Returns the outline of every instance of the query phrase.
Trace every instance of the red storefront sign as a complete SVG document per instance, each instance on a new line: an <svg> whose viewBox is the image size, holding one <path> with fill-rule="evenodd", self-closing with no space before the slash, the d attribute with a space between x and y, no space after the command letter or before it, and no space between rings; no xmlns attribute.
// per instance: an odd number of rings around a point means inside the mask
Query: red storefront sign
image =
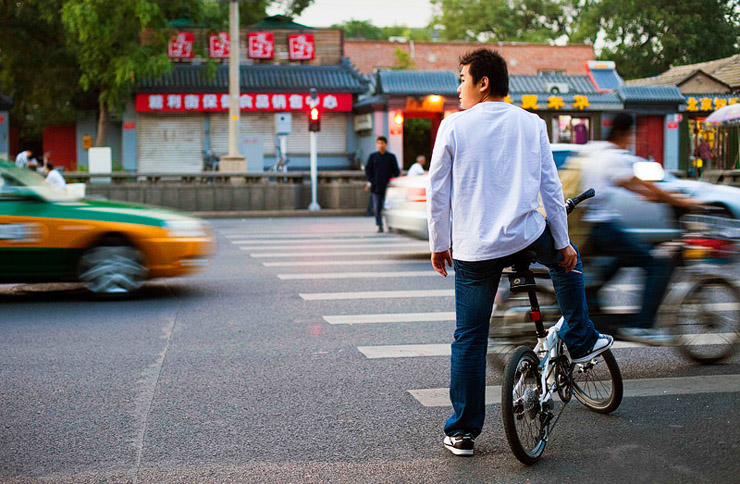
<svg viewBox="0 0 740 484"><path fill-rule="evenodd" d="M136 125L135 121L124 121L123 124L123 129L126 130L132 130L136 129Z"/></svg>
<svg viewBox="0 0 740 484"><path fill-rule="evenodd" d="M315 49L314 34L292 34L288 36L289 52L289 60L307 60L314 59L315 55Z"/></svg>
<svg viewBox="0 0 740 484"><path fill-rule="evenodd" d="M272 59L274 56L274 34L269 32L250 32L248 35L248 58L267 59Z"/></svg>
<svg viewBox="0 0 740 484"><path fill-rule="evenodd" d="M172 112L225 111L229 110L230 98L227 93L158 93L156 94L136 94L136 110L140 112ZM308 111L310 97L308 93L242 93L239 100L240 110L255 112ZM346 93L320 93L318 97L318 108L324 112L348 112L352 110L352 94Z"/></svg>
<svg viewBox="0 0 740 484"><path fill-rule="evenodd" d="M217 34L210 34L209 39L209 56L212 58L229 58L230 44L229 34L226 32L220 32Z"/></svg>
<svg viewBox="0 0 740 484"><path fill-rule="evenodd" d="M173 58L192 58L193 54L194 34L189 32L180 32L173 37L168 45L168 57Z"/></svg>

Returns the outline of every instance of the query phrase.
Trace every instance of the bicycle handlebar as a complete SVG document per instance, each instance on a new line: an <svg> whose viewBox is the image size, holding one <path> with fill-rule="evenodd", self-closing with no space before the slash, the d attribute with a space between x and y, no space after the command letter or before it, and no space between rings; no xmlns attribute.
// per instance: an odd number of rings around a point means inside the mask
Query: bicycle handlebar
<svg viewBox="0 0 740 484"><path fill-rule="evenodd" d="M579 195L573 198L566 199L566 208L568 215L572 212L578 204L586 200L595 196L595 190L592 188L585 191Z"/></svg>

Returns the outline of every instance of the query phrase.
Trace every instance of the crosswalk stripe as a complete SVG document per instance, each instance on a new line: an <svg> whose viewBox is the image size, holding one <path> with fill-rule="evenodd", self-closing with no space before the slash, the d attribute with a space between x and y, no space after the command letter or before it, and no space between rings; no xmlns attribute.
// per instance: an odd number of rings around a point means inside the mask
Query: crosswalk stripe
<svg viewBox="0 0 740 484"><path fill-rule="evenodd" d="M409 298L423 298L454 297L454 289L446 290L410 290L388 291L347 292L311 293L300 293L299 296L305 300L338 300L361 299Z"/></svg>
<svg viewBox="0 0 740 484"><path fill-rule="evenodd" d="M435 356L433 357L447 357L451 355L451 348L449 343L445 344L420 344L396 345L358 346L358 350L368 359L402 358ZM737 333L718 333L716 334L703 334L688 338L687 344L692 345L715 345L724 344L737 337ZM615 341L612 347L613 350L629 349L636 348L654 348L654 347L634 342L620 341ZM488 353L495 353L497 349L490 347ZM449 313L453 316L449 321L455 321L454 313ZM328 317L324 315L324 320ZM343 324L341 323L331 323L334 324Z"/></svg>
<svg viewBox="0 0 740 484"><path fill-rule="evenodd" d="M624 380L624 398L639 397L646 397L711 393L735 393L740 392L740 375L732 374L730 375L713 375L682 377L654 378ZM431 389L409 390L410 394L425 407L450 407L449 388L433 388ZM486 386L485 393L486 405L501 404L501 386Z"/></svg>
<svg viewBox="0 0 740 484"><path fill-rule="evenodd" d="M278 274L277 277L283 280L308 280L331 279L346 279L369 278L395 278L418 277L427 277L436 276L440 275L431 269L426 271L406 271L384 272L361 272L327 273L299 274Z"/></svg>
<svg viewBox="0 0 740 484"><path fill-rule="evenodd" d="M316 234L304 234L300 235L294 234L233 234L222 234L225 238L251 240L257 241L269 239L283 239L290 240L305 239L309 240L314 239L333 239L338 237L355 239L360 240L392 240L404 238L396 235L383 235L379 234L365 235L360 235L350 232L343 232L345 233L327 234L322 233Z"/></svg>
<svg viewBox="0 0 740 484"><path fill-rule="evenodd" d="M291 261L269 262L263 262L262 265L266 267L298 267L335 266L362 265L362 266L375 265L408 264L421 264L430 265L430 261L425 258L424 260L412 259L405 260L403 259L394 259L378 260L374 259L368 260L338 260L316 261Z"/></svg>
<svg viewBox="0 0 740 484"><path fill-rule="evenodd" d="M323 316L324 320L333 325L348 324L390 323L405 322L425 322L448 321L455 321L455 312L427 312L425 313L401 313L379 314L349 315L339 315Z"/></svg>
<svg viewBox="0 0 740 484"><path fill-rule="evenodd" d="M288 239L276 240L272 239L266 240L232 240L231 243L244 246L261 246L274 244L291 245L312 244L317 242L322 243L329 243L339 245L345 245L350 246L358 244L371 244L375 246L391 245L397 243L408 243L410 239L402 238L372 239L325 238L318 240L304 240ZM423 244L423 242L417 242L417 244Z"/></svg>
<svg viewBox="0 0 740 484"><path fill-rule="evenodd" d="M251 253L250 256L256 258L275 258L298 257L305 257L309 256L316 257L354 256L372 256L422 254L429 254L429 247L422 249L393 250L377 251L366 250L360 251L341 251L319 252L288 252L266 253Z"/></svg>
<svg viewBox="0 0 740 484"><path fill-rule="evenodd" d="M335 248L343 250L352 250L362 252L366 249L392 249L404 247L410 247L417 248L421 250L429 250L427 245L414 242L400 242L402 243L392 242L394 243L374 244L337 245L331 244L312 245L304 246L282 245L275 245L267 247L247 247L241 246L240 249L245 251L274 250L286 250L295 251L299 254L310 254L310 251L318 249L330 249Z"/></svg>

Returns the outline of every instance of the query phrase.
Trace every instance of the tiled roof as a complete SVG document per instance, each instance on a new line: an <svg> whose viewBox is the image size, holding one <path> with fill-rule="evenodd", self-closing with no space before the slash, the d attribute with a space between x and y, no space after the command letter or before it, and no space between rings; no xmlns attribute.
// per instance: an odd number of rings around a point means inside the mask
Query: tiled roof
<svg viewBox="0 0 740 484"><path fill-rule="evenodd" d="M626 81L627 85L662 85L675 86L680 84L696 73L697 71L701 71L711 76L735 89L740 88L740 53L732 56L707 62L672 67L658 76L651 77Z"/></svg>
<svg viewBox="0 0 740 484"><path fill-rule="evenodd" d="M624 85L619 87L618 92L620 98L625 102L648 103L673 103L684 104L685 98L677 86L642 86Z"/></svg>
<svg viewBox="0 0 740 484"><path fill-rule="evenodd" d="M548 84L552 83L565 84L569 84L569 90L578 94L589 94L597 92L587 75L572 75L550 74L548 75L516 75L510 76L509 88L511 93L529 93L536 94L549 92L546 88Z"/></svg>
<svg viewBox="0 0 740 484"><path fill-rule="evenodd" d="M458 81L458 77L456 73L449 71L421 71L399 70L382 70L377 72L378 80L378 92L386 94L418 95L435 94L453 96L457 94Z"/></svg>
<svg viewBox="0 0 740 484"><path fill-rule="evenodd" d="M321 92L338 92L361 93L366 91L367 81L355 71L345 59L342 64L318 66L292 65L240 65L240 92L259 92L263 91L278 92L302 91L315 87ZM144 79L137 84L136 92L224 92L228 91L228 64L218 65L214 78L209 78L205 66L183 65L175 65L172 71L155 79Z"/></svg>

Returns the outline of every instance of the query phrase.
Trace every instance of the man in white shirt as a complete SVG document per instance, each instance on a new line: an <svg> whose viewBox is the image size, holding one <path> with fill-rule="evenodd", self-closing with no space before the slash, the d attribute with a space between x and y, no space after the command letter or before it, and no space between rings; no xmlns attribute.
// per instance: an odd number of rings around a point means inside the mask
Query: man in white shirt
<svg viewBox="0 0 740 484"><path fill-rule="evenodd" d="M430 186L428 190L428 220L432 264L436 271L447 276L446 265L455 266L456 329L452 346L450 396L454 411L444 426L444 446L455 455L473 455L474 439L481 433L485 412L485 368L490 315L504 265L502 258L527 249L536 252L538 261L548 266L565 321L559 334L567 346L573 362L587 361L609 348L614 340L609 335L599 335L588 316L580 257L568 238L566 208L544 121L536 115L504 102L509 83L506 61L497 53L484 48L461 56L461 83L458 89L462 111L448 116L440 125L430 165ZM537 212L539 194L548 217L548 222Z"/></svg>
<svg viewBox="0 0 740 484"><path fill-rule="evenodd" d="M32 153L31 150L25 150L17 154L15 161L16 167L21 168L26 168L30 160L29 156L30 157Z"/></svg>
<svg viewBox="0 0 740 484"><path fill-rule="evenodd" d="M426 164L426 159L424 155L419 155L416 159L416 163L412 164L407 173L407 177L413 177L418 176L424 174L424 167Z"/></svg>
<svg viewBox="0 0 740 484"><path fill-rule="evenodd" d="M64 190L66 186L66 182L63 177L50 161L47 161L43 168L46 175L45 181L52 186L60 190Z"/></svg>

